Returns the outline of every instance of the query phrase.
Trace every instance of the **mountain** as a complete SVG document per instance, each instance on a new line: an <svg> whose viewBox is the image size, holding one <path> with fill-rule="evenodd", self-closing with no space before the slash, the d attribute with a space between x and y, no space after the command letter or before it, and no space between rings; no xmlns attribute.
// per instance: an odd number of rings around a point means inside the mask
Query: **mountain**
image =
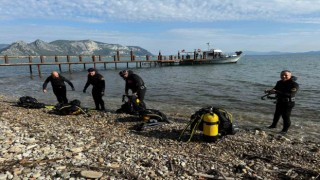
<svg viewBox="0 0 320 180"><path fill-rule="evenodd" d="M299 54L314 54L319 55L320 53L320 51L310 51L301 53Z"/></svg>
<svg viewBox="0 0 320 180"><path fill-rule="evenodd" d="M69 40L58 40L48 43L41 40L37 40L29 44L22 41L19 41L6 46L2 50L0 47L0 55L22 56L27 55L48 55L46 56L53 55L109 55L107 56L115 55L117 50L119 50L120 54L126 55L130 55L131 49L135 55L138 56L153 55L145 49L137 46L124 46L117 44L111 44L88 40L71 41Z"/></svg>
<svg viewBox="0 0 320 180"><path fill-rule="evenodd" d="M244 54L249 55L276 55L291 54L288 52L283 52L275 51L265 52L251 51L244 51Z"/></svg>
<svg viewBox="0 0 320 180"><path fill-rule="evenodd" d="M8 44L0 44L0 52L1 50L1 49L5 48L9 46Z"/></svg>
<svg viewBox="0 0 320 180"><path fill-rule="evenodd" d="M125 46L117 44L111 44L89 40L80 40L76 41L66 40L59 40L53 41L48 43L41 40L37 40L31 43L27 43L23 41L18 41L11 44L0 44L0 55L18 56L37 55L44 55L48 56L57 55L72 55L76 56L81 55L101 55L110 56L115 55L117 50L119 50L120 54L129 56L131 49L135 55L138 56L153 55L148 51L140 47L136 46ZM286 52L272 51L268 52L248 51L244 51L244 55L273 55L296 54L320 54L320 51L298 52Z"/></svg>

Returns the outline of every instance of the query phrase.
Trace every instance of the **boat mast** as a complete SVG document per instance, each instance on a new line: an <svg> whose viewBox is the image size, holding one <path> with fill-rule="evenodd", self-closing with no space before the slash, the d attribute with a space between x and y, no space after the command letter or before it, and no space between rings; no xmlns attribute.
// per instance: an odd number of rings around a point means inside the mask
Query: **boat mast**
<svg viewBox="0 0 320 180"><path fill-rule="evenodd" d="M208 47L208 52L210 49L210 43L208 43L210 42L206 43Z"/></svg>

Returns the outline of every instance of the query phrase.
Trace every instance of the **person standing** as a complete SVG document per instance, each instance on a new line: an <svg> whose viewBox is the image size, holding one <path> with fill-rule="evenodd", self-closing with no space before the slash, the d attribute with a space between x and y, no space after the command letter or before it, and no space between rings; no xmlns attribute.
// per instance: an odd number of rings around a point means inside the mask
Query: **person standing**
<svg viewBox="0 0 320 180"><path fill-rule="evenodd" d="M276 98L277 100L276 105L276 109L274 115L273 121L271 125L267 128L276 128L278 122L281 116L283 120L283 127L281 133L286 133L288 130L291 124L290 116L292 110L295 105L295 96L297 92L299 89L299 84L294 81L296 81L296 77L292 76L292 73L288 70L283 70L280 74L280 76L281 80L277 81L277 82L274 88L269 90L266 90L265 93L272 94L276 94Z"/></svg>
<svg viewBox="0 0 320 180"><path fill-rule="evenodd" d="M66 90L66 86L64 82L67 82L71 87L74 92L75 89L72 83L67 79L59 74L59 73L55 71L54 70L48 78L47 76L47 78L43 84L43 92L46 93L47 91L47 85L50 81L53 89L53 91L57 99L60 104L67 104L68 102Z"/></svg>
<svg viewBox="0 0 320 180"><path fill-rule="evenodd" d="M105 87L105 81L104 77L100 74L93 68L89 68L88 71L88 76L87 81L83 90L83 93L86 93L86 89L91 85L93 86L92 90L92 94L95 105L95 109L98 110L104 111L106 110L105 107L104 102L102 98L103 95L104 97Z"/></svg>
<svg viewBox="0 0 320 180"><path fill-rule="evenodd" d="M140 101L141 105L145 110L146 106L144 102L144 97L147 89L142 78L139 75L135 74L130 70L122 70L124 71L120 71L119 74L125 81L125 94L128 95L128 91L131 90L133 95L136 95Z"/></svg>

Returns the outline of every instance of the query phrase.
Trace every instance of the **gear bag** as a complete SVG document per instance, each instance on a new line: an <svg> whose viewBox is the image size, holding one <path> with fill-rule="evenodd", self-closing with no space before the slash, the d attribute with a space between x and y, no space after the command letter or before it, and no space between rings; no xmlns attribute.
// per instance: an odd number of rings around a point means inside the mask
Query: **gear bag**
<svg viewBox="0 0 320 180"><path fill-rule="evenodd" d="M45 104L43 103L38 102L37 99L29 96L22 96L24 97L20 97L18 102L17 103L18 106L26 108L35 109L45 108Z"/></svg>

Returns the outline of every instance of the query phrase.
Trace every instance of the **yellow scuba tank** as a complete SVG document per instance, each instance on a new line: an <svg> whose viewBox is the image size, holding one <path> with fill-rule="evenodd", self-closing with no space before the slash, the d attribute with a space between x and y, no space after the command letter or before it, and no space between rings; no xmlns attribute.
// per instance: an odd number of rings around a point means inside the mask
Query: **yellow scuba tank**
<svg viewBox="0 0 320 180"><path fill-rule="evenodd" d="M218 138L218 130L219 116L214 113L207 113L202 116L203 121L203 132L204 140L208 142L213 142L217 140Z"/></svg>

